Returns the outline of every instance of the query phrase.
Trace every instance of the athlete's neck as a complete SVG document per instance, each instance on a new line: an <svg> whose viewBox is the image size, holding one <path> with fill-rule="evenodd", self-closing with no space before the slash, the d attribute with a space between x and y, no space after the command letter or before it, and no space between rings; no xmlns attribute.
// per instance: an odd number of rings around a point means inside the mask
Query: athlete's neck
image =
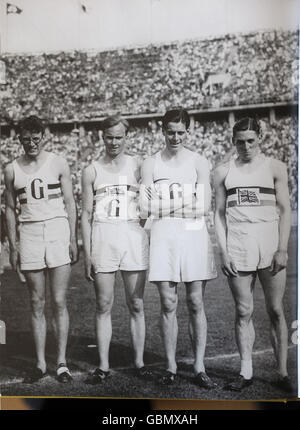
<svg viewBox="0 0 300 430"><path fill-rule="evenodd" d="M124 152L122 152L115 156L111 156L111 155L106 153L103 159L103 160L105 164L109 164L117 166L119 166L123 163L126 156Z"/></svg>
<svg viewBox="0 0 300 430"><path fill-rule="evenodd" d="M261 152L261 151L256 152L258 153L253 154L253 156L252 157L248 159L243 157L238 156L236 160L239 165L255 165L260 160L265 157Z"/></svg>
<svg viewBox="0 0 300 430"><path fill-rule="evenodd" d="M23 159L24 160L26 164L38 164L46 158L47 154L45 150L41 150L37 155L32 156L26 153L24 154Z"/></svg>
<svg viewBox="0 0 300 430"><path fill-rule="evenodd" d="M186 150L183 146L181 146L175 150L170 149L167 145L162 152L162 153L166 159L177 159L181 158L183 154Z"/></svg>

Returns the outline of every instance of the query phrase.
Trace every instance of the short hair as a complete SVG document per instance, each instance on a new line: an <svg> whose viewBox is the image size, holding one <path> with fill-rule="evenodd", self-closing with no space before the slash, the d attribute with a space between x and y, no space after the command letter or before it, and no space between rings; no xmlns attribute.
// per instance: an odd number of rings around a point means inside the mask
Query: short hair
<svg viewBox="0 0 300 430"><path fill-rule="evenodd" d="M179 107L167 111L164 116L162 120L162 123L163 129L166 129L168 123L173 122L180 122L184 124L186 128L187 129L188 129L190 125L190 119L189 115L187 111L181 107Z"/></svg>
<svg viewBox="0 0 300 430"><path fill-rule="evenodd" d="M41 132L43 136L44 135L45 129L44 125L41 119L34 115L25 118L19 121L17 129L19 134L20 134L21 136L24 131L28 131L37 133Z"/></svg>
<svg viewBox="0 0 300 430"><path fill-rule="evenodd" d="M256 118L246 117L241 119L234 124L232 134L234 138L236 134L236 133L240 131L245 131L250 130L255 131L259 136L261 132L261 128L259 122Z"/></svg>
<svg viewBox="0 0 300 430"><path fill-rule="evenodd" d="M125 133L126 135L129 129L129 124L127 120L120 115L113 115L105 118L102 122L101 126L101 130L102 130L104 134L106 130L110 128L119 124L122 124L125 128Z"/></svg>

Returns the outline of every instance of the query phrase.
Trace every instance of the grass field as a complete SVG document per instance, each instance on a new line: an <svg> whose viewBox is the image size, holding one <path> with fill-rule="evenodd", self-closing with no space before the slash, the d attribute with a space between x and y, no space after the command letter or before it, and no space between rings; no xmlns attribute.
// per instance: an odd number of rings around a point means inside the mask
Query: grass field
<svg viewBox="0 0 300 430"><path fill-rule="evenodd" d="M5 322L7 330L6 345L1 345L0 382L2 396L40 396L104 397L195 399L238 399L245 400L286 398L286 394L280 391L274 384L276 376L274 359L269 338L269 323L265 308L262 290L258 281L256 285L254 320L256 339L254 347L254 384L240 393L234 393L223 390L223 385L239 372L239 359L234 337L234 310L233 301L225 277L221 274L217 249L215 248L219 277L208 283L205 295L205 304L208 323L208 332L206 354L206 371L219 385L219 389L208 391L197 387L193 381L192 364L192 353L188 333L188 323L184 285L179 290L178 324L179 328L177 355L179 377L172 387L161 387L156 381L146 382L137 378L133 373L131 348L129 333L129 319L122 284L119 277L116 283L115 300L113 311L113 335L110 353L112 377L99 386L89 386L84 383L87 373L93 370L97 364L97 349L95 345L94 316L94 287L85 280L82 259L73 267L68 299L70 318L70 332L68 348L69 363L74 379L70 385L61 385L55 378L55 345L50 326L51 313L48 295L47 314L48 325L47 348L47 358L49 375L37 384L29 385L21 382L26 371L34 362L34 352L30 326L28 295L26 286L19 282L15 273L7 269L2 276L1 289L1 319ZM148 283L145 292L145 311L147 332L145 351L145 363L152 367L154 374L158 376L164 367L163 348L158 325L160 309L158 294L155 285ZM288 363L290 375L296 382L297 349L290 339L294 330L290 327L297 318L297 230L293 228L289 246L289 262L286 292L284 302L289 332L289 359Z"/></svg>

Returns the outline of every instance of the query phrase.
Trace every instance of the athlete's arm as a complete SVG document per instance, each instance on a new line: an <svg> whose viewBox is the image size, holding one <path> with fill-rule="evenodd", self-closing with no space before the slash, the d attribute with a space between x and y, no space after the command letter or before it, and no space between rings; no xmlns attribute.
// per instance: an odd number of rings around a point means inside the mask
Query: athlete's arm
<svg viewBox="0 0 300 430"><path fill-rule="evenodd" d="M222 267L223 273L227 276L237 276L237 272L238 273L234 264L231 260L228 254L227 249L227 236L226 213L226 191L225 187L224 182L228 169L228 165L223 165L218 167L215 171L214 176L215 200L215 229L217 238L221 253Z"/></svg>
<svg viewBox="0 0 300 430"><path fill-rule="evenodd" d="M68 219L70 230L70 256L72 264L77 262L78 258L77 232L77 211L76 204L74 198L71 178L70 171L68 164L64 158L60 157L58 158L60 179L61 187L64 199L66 211L68 215Z"/></svg>
<svg viewBox="0 0 300 430"><path fill-rule="evenodd" d="M92 273L91 252L91 229L93 210L93 185L95 173L92 166L90 165L83 170L82 177L82 208L81 225L83 244L84 257L85 271L85 276L89 281L93 281Z"/></svg>
<svg viewBox="0 0 300 430"><path fill-rule="evenodd" d="M17 223L16 216L16 200L13 183L14 181L14 174L12 164L9 164L5 169L4 173L5 179L5 212L7 228L7 234L9 242L10 256L10 263L14 271L18 269L19 255L17 245L17 234L16 227Z"/></svg>
<svg viewBox="0 0 300 430"><path fill-rule="evenodd" d="M287 265L288 253L287 255L288 243L291 226L291 212L289 196L288 182L288 178L286 166L278 160L272 160L271 164L274 177L274 182L276 198L277 208L279 212L279 240L278 249L274 256L270 269L272 275L276 275L280 270L284 269Z"/></svg>
<svg viewBox="0 0 300 430"><path fill-rule="evenodd" d="M207 215L211 206L211 194L210 173L210 169L208 160L204 157L202 157L197 154L196 163L197 178L196 191L196 214L199 216Z"/></svg>
<svg viewBox="0 0 300 430"><path fill-rule="evenodd" d="M149 209L149 197L148 190L153 183L153 178L154 160L151 156L142 162L141 169L141 183L139 196L140 216L141 219L146 220L150 216Z"/></svg>
<svg viewBox="0 0 300 430"><path fill-rule="evenodd" d="M136 156L137 157L135 157L137 169L136 167L135 176L137 181L141 186L141 170L143 162L143 161L142 157L138 156ZM140 219L139 224L140 222L141 227L144 227L146 222L146 218L142 217L142 213L140 209Z"/></svg>
<svg viewBox="0 0 300 430"><path fill-rule="evenodd" d="M185 202L181 199L177 199L172 201L172 206L170 203L171 200L165 200L161 199L154 188L153 179L154 161L153 157L150 157L144 161L141 169L141 173L142 181L140 189L140 202L141 218L147 219L151 215L155 218L160 218L167 217L171 215L177 215L175 217L186 216L185 208L191 206L191 201L185 201Z"/></svg>
<svg viewBox="0 0 300 430"><path fill-rule="evenodd" d="M138 156L136 156L134 157L136 164L136 168L134 173L135 175L136 180L139 184L141 181L141 170L143 162L143 161L142 157Z"/></svg>

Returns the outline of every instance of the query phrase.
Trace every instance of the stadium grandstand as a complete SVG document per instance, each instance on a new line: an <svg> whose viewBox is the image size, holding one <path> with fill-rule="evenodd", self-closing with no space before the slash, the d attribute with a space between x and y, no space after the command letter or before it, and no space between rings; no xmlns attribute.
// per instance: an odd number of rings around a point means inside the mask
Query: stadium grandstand
<svg viewBox="0 0 300 430"><path fill-rule="evenodd" d="M102 52L63 52L54 54L14 55L1 55L6 65L6 84L0 86L0 107L2 142L1 148L2 166L16 157L21 149L16 136L16 124L22 115L37 114L47 123L46 149L64 154L72 169L77 199L80 203L80 178L82 167L103 150L99 121L106 115L120 112L129 120L131 127L129 132L128 151L145 157L159 150L163 144L160 119L168 107L182 105L192 114L191 132L188 139L190 148L204 154L210 160L212 167L230 153L231 127L235 119L248 114L257 116L262 122L262 149L268 155L284 161L288 167L292 208L297 210L297 195L298 63L298 31L257 31L249 34L231 34L220 37Z"/></svg>

